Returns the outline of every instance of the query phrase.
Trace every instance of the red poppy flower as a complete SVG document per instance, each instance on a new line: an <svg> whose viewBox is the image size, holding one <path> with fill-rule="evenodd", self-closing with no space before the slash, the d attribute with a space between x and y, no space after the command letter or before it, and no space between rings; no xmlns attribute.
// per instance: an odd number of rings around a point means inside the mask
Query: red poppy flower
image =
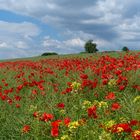
<svg viewBox="0 0 140 140"><path fill-rule="evenodd" d="M58 127L53 127L51 130L51 134L53 137L57 137L59 133L59 131Z"/></svg>
<svg viewBox="0 0 140 140"><path fill-rule="evenodd" d="M16 108L20 108L20 104L16 104Z"/></svg>
<svg viewBox="0 0 140 140"><path fill-rule="evenodd" d="M92 84L92 88L96 88L97 86L98 81L96 79Z"/></svg>
<svg viewBox="0 0 140 140"><path fill-rule="evenodd" d="M120 104L117 102L116 102L112 104L111 108L113 111L118 110L121 108Z"/></svg>
<svg viewBox="0 0 140 140"><path fill-rule="evenodd" d="M108 79L103 79L102 82L103 85L107 85L108 81Z"/></svg>
<svg viewBox="0 0 140 140"><path fill-rule="evenodd" d="M115 73L117 75L121 75L122 74L122 70L116 70Z"/></svg>
<svg viewBox="0 0 140 140"><path fill-rule="evenodd" d="M120 85L119 87L120 91L124 90L126 86L124 85Z"/></svg>
<svg viewBox="0 0 140 140"><path fill-rule="evenodd" d="M34 112L33 115L35 118L39 116L38 112Z"/></svg>
<svg viewBox="0 0 140 140"><path fill-rule="evenodd" d="M20 91L23 87L23 85L19 85L17 88L17 90L19 90Z"/></svg>
<svg viewBox="0 0 140 140"><path fill-rule="evenodd" d="M97 110L96 106L91 106L93 107L88 108L88 116L90 117L97 118L96 110Z"/></svg>
<svg viewBox="0 0 140 140"><path fill-rule="evenodd" d="M59 127L59 126L62 121L61 120L57 120L51 123L52 128L53 127Z"/></svg>
<svg viewBox="0 0 140 140"><path fill-rule="evenodd" d="M131 86L139 91L140 91L140 86L139 85L133 85L135 86Z"/></svg>
<svg viewBox="0 0 140 140"><path fill-rule="evenodd" d="M8 85L8 83L3 84L7 87Z"/></svg>
<svg viewBox="0 0 140 140"><path fill-rule="evenodd" d="M22 129L22 132L25 133L29 132L30 130L30 126L29 125L25 125Z"/></svg>
<svg viewBox="0 0 140 140"><path fill-rule="evenodd" d="M7 96L5 95L1 95L1 98L3 101L7 99Z"/></svg>
<svg viewBox="0 0 140 140"><path fill-rule="evenodd" d="M21 99L21 97L20 96L16 96L14 97L16 101L20 101Z"/></svg>
<svg viewBox="0 0 140 140"><path fill-rule="evenodd" d="M108 95L104 97L106 98L104 99L110 100L114 100L116 98L114 93L112 92L108 93Z"/></svg>
<svg viewBox="0 0 140 140"><path fill-rule="evenodd" d="M71 120L68 116L67 118L64 119L64 123L67 127L68 126Z"/></svg>
<svg viewBox="0 0 140 140"><path fill-rule="evenodd" d="M45 121L46 122L53 119L54 118L52 114L43 113L41 117L40 118L41 121Z"/></svg>
<svg viewBox="0 0 140 140"><path fill-rule="evenodd" d="M37 94L37 90L32 90L32 94L36 95Z"/></svg>
<svg viewBox="0 0 140 140"><path fill-rule="evenodd" d="M87 79L88 77L88 75L86 74L81 74L80 77L82 79Z"/></svg>
<svg viewBox="0 0 140 140"><path fill-rule="evenodd" d="M59 126L62 121L61 120L57 120L51 123L52 129L51 130L51 134L53 137L57 137L59 134Z"/></svg>
<svg viewBox="0 0 140 140"><path fill-rule="evenodd" d="M58 102L57 107L63 109L65 106L65 104L63 103L59 103Z"/></svg>
<svg viewBox="0 0 140 140"><path fill-rule="evenodd" d="M131 132L132 130L130 126L128 125L130 124L124 123L119 123L121 124L117 124L113 126L112 132L116 133L121 132Z"/></svg>
<svg viewBox="0 0 140 140"><path fill-rule="evenodd" d="M131 120L129 124L131 125L129 126L134 126L138 124L140 122L136 120Z"/></svg>
<svg viewBox="0 0 140 140"><path fill-rule="evenodd" d="M132 136L134 139L135 140L140 140L140 128L139 130L135 130L132 132Z"/></svg>
<svg viewBox="0 0 140 140"><path fill-rule="evenodd" d="M13 102L12 99L8 99L7 101L11 106Z"/></svg>

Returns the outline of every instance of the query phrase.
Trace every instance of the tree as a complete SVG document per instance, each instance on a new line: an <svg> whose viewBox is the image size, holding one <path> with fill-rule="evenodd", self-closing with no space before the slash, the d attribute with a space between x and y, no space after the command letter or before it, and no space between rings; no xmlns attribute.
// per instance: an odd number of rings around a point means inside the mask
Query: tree
<svg viewBox="0 0 140 140"><path fill-rule="evenodd" d="M94 53L98 51L97 47L96 49L97 45L96 43L93 43L93 40L90 40L86 42L84 47L86 52L89 53Z"/></svg>
<svg viewBox="0 0 140 140"><path fill-rule="evenodd" d="M129 51L128 47L124 46L122 49L122 51L126 51L125 52Z"/></svg>

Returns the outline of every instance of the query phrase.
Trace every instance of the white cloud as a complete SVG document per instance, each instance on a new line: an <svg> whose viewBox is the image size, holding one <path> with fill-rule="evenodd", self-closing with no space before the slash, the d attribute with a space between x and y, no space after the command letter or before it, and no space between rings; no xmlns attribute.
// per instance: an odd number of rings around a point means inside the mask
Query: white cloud
<svg viewBox="0 0 140 140"><path fill-rule="evenodd" d="M30 47L26 44L26 43L22 41L18 41L16 44L16 48L22 49L26 49Z"/></svg>
<svg viewBox="0 0 140 140"><path fill-rule="evenodd" d="M140 45L139 37L140 39L140 12L139 8L140 2L139 0L112 0L114 1L108 0L59 0L61 1L55 0L22 0L18 1L14 0L0 0L0 9L8 10L21 15L25 15L30 16L35 18L39 21L52 26L57 29L60 33L60 38L63 38L63 40L56 39L52 37L51 38L44 34L40 47L45 46L39 50L34 50L34 54L41 52L45 50L45 48L49 51L57 51L60 53L70 53L75 52L82 51L83 47L85 41L91 39L98 44L99 49L103 50L110 49L121 49L122 45L130 44L131 50L134 45L136 49L139 42ZM28 22L16 23L9 23L4 21L0 21L0 48L6 48L7 46L10 48L15 48L23 50L33 50L34 47L31 48L31 43L33 46L36 44L36 40L31 39L37 37L41 32L39 28L33 23Z"/></svg>
<svg viewBox="0 0 140 140"><path fill-rule="evenodd" d="M123 23L118 25L118 26L114 28L119 31L119 37L115 40L121 43L120 44L129 46L131 50L132 49L137 49L140 47L138 46L140 43L140 39L139 41L140 35L140 17L136 16L135 16L131 19L124 19Z"/></svg>
<svg viewBox="0 0 140 140"><path fill-rule="evenodd" d="M6 42L0 42L0 48L8 48L8 46Z"/></svg>
<svg viewBox="0 0 140 140"><path fill-rule="evenodd" d="M9 32L9 34L17 34L21 35L26 38L34 36L37 36L40 32L40 30L35 24L27 22L17 23L13 23L2 21L0 21L0 31L3 32Z"/></svg>
<svg viewBox="0 0 140 140"><path fill-rule="evenodd" d="M46 51L53 52L53 51L61 53L68 53L77 52L81 50L82 52L85 42L85 41L79 38L74 38L62 41L56 40L53 39L47 36L48 37L45 37L42 43L44 47L45 49L46 47Z"/></svg>
<svg viewBox="0 0 140 140"><path fill-rule="evenodd" d="M74 39L70 39L63 42L66 46L74 47L79 46L83 47L81 46L83 46L85 42L79 38L72 38Z"/></svg>
<svg viewBox="0 0 140 140"><path fill-rule="evenodd" d="M20 57L24 57L29 56L35 54L33 53L36 45L33 39L33 37L39 36L40 30L35 24L28 22L17 23L13 23L2 21L0 21L0 59L3 58L9 58Z"/></svg>

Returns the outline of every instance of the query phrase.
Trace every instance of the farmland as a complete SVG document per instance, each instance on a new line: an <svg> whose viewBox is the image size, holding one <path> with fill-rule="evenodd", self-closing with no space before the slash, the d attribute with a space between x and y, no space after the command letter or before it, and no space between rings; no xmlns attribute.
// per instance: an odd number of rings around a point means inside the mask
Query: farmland
<svg viewBox="0 0 140 140"><path fill-rule="evenodd" d="M93 55L65 56L61 57L57 56L20 60L8 61L0 62L0 135L0 139L13 140L47 140L55 139L58 140L140 140L140 53L138 52L113 55L104 54L106 55L99 54Z"/></svg>

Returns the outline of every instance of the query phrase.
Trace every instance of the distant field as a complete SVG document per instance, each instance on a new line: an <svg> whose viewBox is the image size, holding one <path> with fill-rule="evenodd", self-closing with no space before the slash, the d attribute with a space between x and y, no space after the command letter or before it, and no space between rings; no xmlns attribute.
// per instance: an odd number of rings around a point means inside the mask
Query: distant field
<svg viewBox="0 0 140 140"><path fill-rule="evenodd" d="M0 62L0 140L77 140L140 140L140 52L131 52L127 53L121 52L115 52L113 53L80 54L60 55L56 56L36 57L20 59L6 60Z"/></svg>

